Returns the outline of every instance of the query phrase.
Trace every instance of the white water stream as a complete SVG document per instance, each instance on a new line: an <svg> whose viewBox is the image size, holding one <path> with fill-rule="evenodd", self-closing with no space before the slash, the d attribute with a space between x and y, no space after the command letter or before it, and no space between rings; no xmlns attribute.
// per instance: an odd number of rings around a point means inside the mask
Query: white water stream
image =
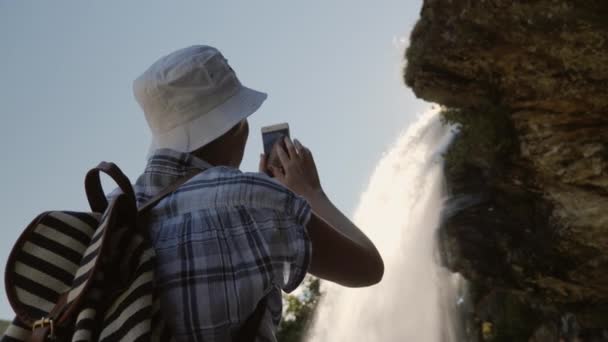
<svg viewBox="0 0 608 342"><path fill-rule="evenodd" d="M452 274L438 265L436 234L441 218L441 212L445 197L442 154L451 142L453 135L452 129L441 124L438 113L433 110L423 115L411 125L379 163L371 178L367 191L363 194L354 218L355 223L375 242L385 261L385 274L382 282L372 287L357 289L346 288L326 282L321 286L324 294L308 338L312 342L340 341L385 342L401 341L430 342L454 342L459 340L455 313L461 277Z"/></svg>

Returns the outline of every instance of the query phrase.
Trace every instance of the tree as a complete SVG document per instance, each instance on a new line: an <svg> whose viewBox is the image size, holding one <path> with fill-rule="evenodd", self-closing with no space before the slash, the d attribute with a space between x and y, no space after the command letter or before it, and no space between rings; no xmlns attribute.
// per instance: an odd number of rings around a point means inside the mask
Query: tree
<svg viewBox="0 0 608 342"><path fill-rule="evenodd" d="M9 321L0 320L0 338L3 335L6 329L10 323Z"/></svg>
<svg viewBox="0 0 608 342"><path fill-rule="evenodd" d="M284 295L284 307L283 318L279 326L277 334L277 340L281 342L302 342L306 332L312 321L313 315L319 301L321 295L320 288L320 282L318 278L308 276L303 283L301 292L293 295Z"/></svg>

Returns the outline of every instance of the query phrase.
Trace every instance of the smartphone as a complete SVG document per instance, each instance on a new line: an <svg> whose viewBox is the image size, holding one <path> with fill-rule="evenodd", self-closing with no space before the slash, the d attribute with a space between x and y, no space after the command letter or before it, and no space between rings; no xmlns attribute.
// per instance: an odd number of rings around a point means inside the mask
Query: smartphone
<svg viewBox="0 0 608 342"><path fill-rule="evenodd" d="M262 132L262 136L264 151L265 156L269 156L275 143L280 139L284 137L290 137L289 127L287 123L281 123L279 124L262 127L261 132Z"/></svg>

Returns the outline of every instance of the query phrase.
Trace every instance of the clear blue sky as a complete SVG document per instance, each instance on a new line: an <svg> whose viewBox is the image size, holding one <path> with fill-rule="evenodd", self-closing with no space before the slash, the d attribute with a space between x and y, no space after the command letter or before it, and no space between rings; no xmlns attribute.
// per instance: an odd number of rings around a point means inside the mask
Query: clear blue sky
<svg viewBox="0 0 608 342"><path fill-rule="evenodd" d="M419 14L421 0L348 1L170 1L0 1L0 143L4 150L0 181L2 192L0 199L0 263L4 265L12 244L31 219L41 211L52 209L87 210L83 182L85 172L102 160L115 161L133 181L143 169L150 136L142 113L132 96L131 81L159 57L179 48L195 44L206 44L218 47L228 59L244 84L269 93L268 100L250 120L251 133L242 169L255 172L261 147L260 126L286 121L290 123L292 135L310 147L315 156L325 190L340 208L352 214L373 170L383 153L403 129L429 105L415 99L411 91L402 85L401 68L403 52L409 33ZM13 317L1 284L0 318Z"/></svg>

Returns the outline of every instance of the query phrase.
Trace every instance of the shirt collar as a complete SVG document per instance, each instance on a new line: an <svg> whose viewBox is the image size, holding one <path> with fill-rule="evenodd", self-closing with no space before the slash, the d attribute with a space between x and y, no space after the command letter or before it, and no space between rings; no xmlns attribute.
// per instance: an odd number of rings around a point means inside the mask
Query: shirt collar
<svg viewBox="0 0 608 342"><path fill-rule="evenodd" d="M156 172L176 174L182 174L189 170L194 168L202 170L212 168L213 166L207 162L189 153L176 151L171 149L158 149L152 154L148 160L148 163L146 167L146 172Z"/></svg>

